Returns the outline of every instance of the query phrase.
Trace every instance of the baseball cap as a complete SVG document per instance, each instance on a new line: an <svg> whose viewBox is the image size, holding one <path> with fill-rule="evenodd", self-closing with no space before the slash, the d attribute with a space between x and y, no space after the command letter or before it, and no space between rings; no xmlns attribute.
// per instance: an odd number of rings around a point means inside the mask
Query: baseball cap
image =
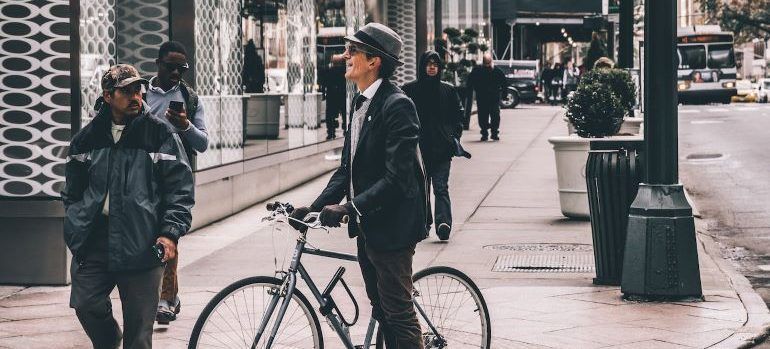
<svg viewBox="0 0 770 349"><path fill-rule="evenodd" d="M128 64L118 64L110 67L104 74L101 80L101 88L105 91L111 91L131 84L137 82L147 85L149 81L141 77L136 68Z"/></svg>

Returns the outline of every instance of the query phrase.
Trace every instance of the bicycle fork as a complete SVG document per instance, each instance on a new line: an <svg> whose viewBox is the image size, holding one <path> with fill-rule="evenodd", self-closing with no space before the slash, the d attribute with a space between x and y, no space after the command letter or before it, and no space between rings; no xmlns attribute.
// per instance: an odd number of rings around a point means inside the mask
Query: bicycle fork
<svg viewBox="0 0 770 349"><path fill-rule="evenodd" d="M261 323L251 347L253 349L255 349L260 340L281 297L283 294L284 297L272 328L267 343L266 348L271 348L276 336L285 313L292 299L292 296L296 286L296 277L294 273L289 273L287 276L286 283L280 288L275 290L265 313L262 318Z"/></svg>

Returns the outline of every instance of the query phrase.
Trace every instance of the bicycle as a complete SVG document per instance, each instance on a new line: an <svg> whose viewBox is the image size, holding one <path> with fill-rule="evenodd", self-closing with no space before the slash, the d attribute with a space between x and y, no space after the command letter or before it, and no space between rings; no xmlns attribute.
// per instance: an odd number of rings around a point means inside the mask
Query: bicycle
<svg viewBox="0 0 770 349"><path fill-rule="evenodd" d="M291 220L303 223L308 229L298 234L289 269L278 273L282 277L256 276L236 281L216 294L206 306L197 320L190 337L189 348L324 348L320 322L308 299L296 288L297 274L305 282L317 304L319 312L334 330L347 349L369 349L375 339L375 348L384 348L384 341L374 318L370 318L363 345L353 345L348 329L358 321L359 308L351 290L342 277L346 269L340 266L322 292L318 288L301 262L301 257L306 254L352 262L358 261L354 255L308 247L307 233L314 230L329 230L319 224L318 213L311 213L303 222L289 217L293 209L292 205L275 202L267 205L271 214L262 219L287 224ZM491 324L486 303L479 289L467 275L451 267L438 266L426 268L414 274L413 300L423 332L425 348L491 348ZM332 290L341 283L354 305L355 314L350 322L342 313L332 297Z"/></svg>

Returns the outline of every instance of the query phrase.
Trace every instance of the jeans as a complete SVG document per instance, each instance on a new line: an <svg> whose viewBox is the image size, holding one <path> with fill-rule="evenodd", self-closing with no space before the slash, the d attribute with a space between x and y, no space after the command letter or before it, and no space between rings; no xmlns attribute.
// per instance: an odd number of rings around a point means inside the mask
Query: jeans
<svg viewBox="0 0 770 349"><path fill-rule="evenodd" d="M384 336L386 348L391 349L424 349L420 326L412 299L413 286L412 281L412 262L415 251L415 246L393 251L377 251L367 246L364 238L360 237L357 239L358 259L364 280L368 297L373 307L372 316L380 323L380 327Z"/></svg>
<svg viewBox="0 0 770 349"><path fill-rule="evenodd" d="M481 134L485 136L489 134L487 130L491 128L492 135L496 135L499 133L500 117L500 109L499 105L496 101L494 102L487 102L477 103L478 111L478 117L479 125L481 129Z"/></svg>
<svg viewBox="0 0 770 349"><path fill-rule="evenodd" d="M435 199L435 217L430 211L432 205L428 205L429 215L429 224L435 222L436 228L443 223L452 226L451 202L448 187L448 183L451 165L451 158L447 160L439 162L430 162L426 161L426 169L429 186L428 191L432 185L432 188Z"/></svg>

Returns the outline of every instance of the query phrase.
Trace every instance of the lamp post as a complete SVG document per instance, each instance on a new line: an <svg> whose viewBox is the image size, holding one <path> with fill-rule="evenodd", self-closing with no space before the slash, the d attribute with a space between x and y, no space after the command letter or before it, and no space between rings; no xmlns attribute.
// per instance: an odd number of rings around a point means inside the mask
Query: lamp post
<svg viewBox="0 0 770 349"><path fill-rule="evenodd" d="M702 298L695 231L692 209L685 198L683 186L678 182L678 144L676 76L677 72L676 53L676 10L677 2L668 0L645 0L644 96L645 110L645 143L644 160L646 176L630 209L621 288L625 298L661 299Z"/></svg>
<svg viewBox="0 0 770 349"><path fill-rule="evenodd" d="M618 67L622 68L633 68L633 37L634 5L633 0L620 0L619 13L620 18L619 29L620 33L619 38Z"/></svg>

